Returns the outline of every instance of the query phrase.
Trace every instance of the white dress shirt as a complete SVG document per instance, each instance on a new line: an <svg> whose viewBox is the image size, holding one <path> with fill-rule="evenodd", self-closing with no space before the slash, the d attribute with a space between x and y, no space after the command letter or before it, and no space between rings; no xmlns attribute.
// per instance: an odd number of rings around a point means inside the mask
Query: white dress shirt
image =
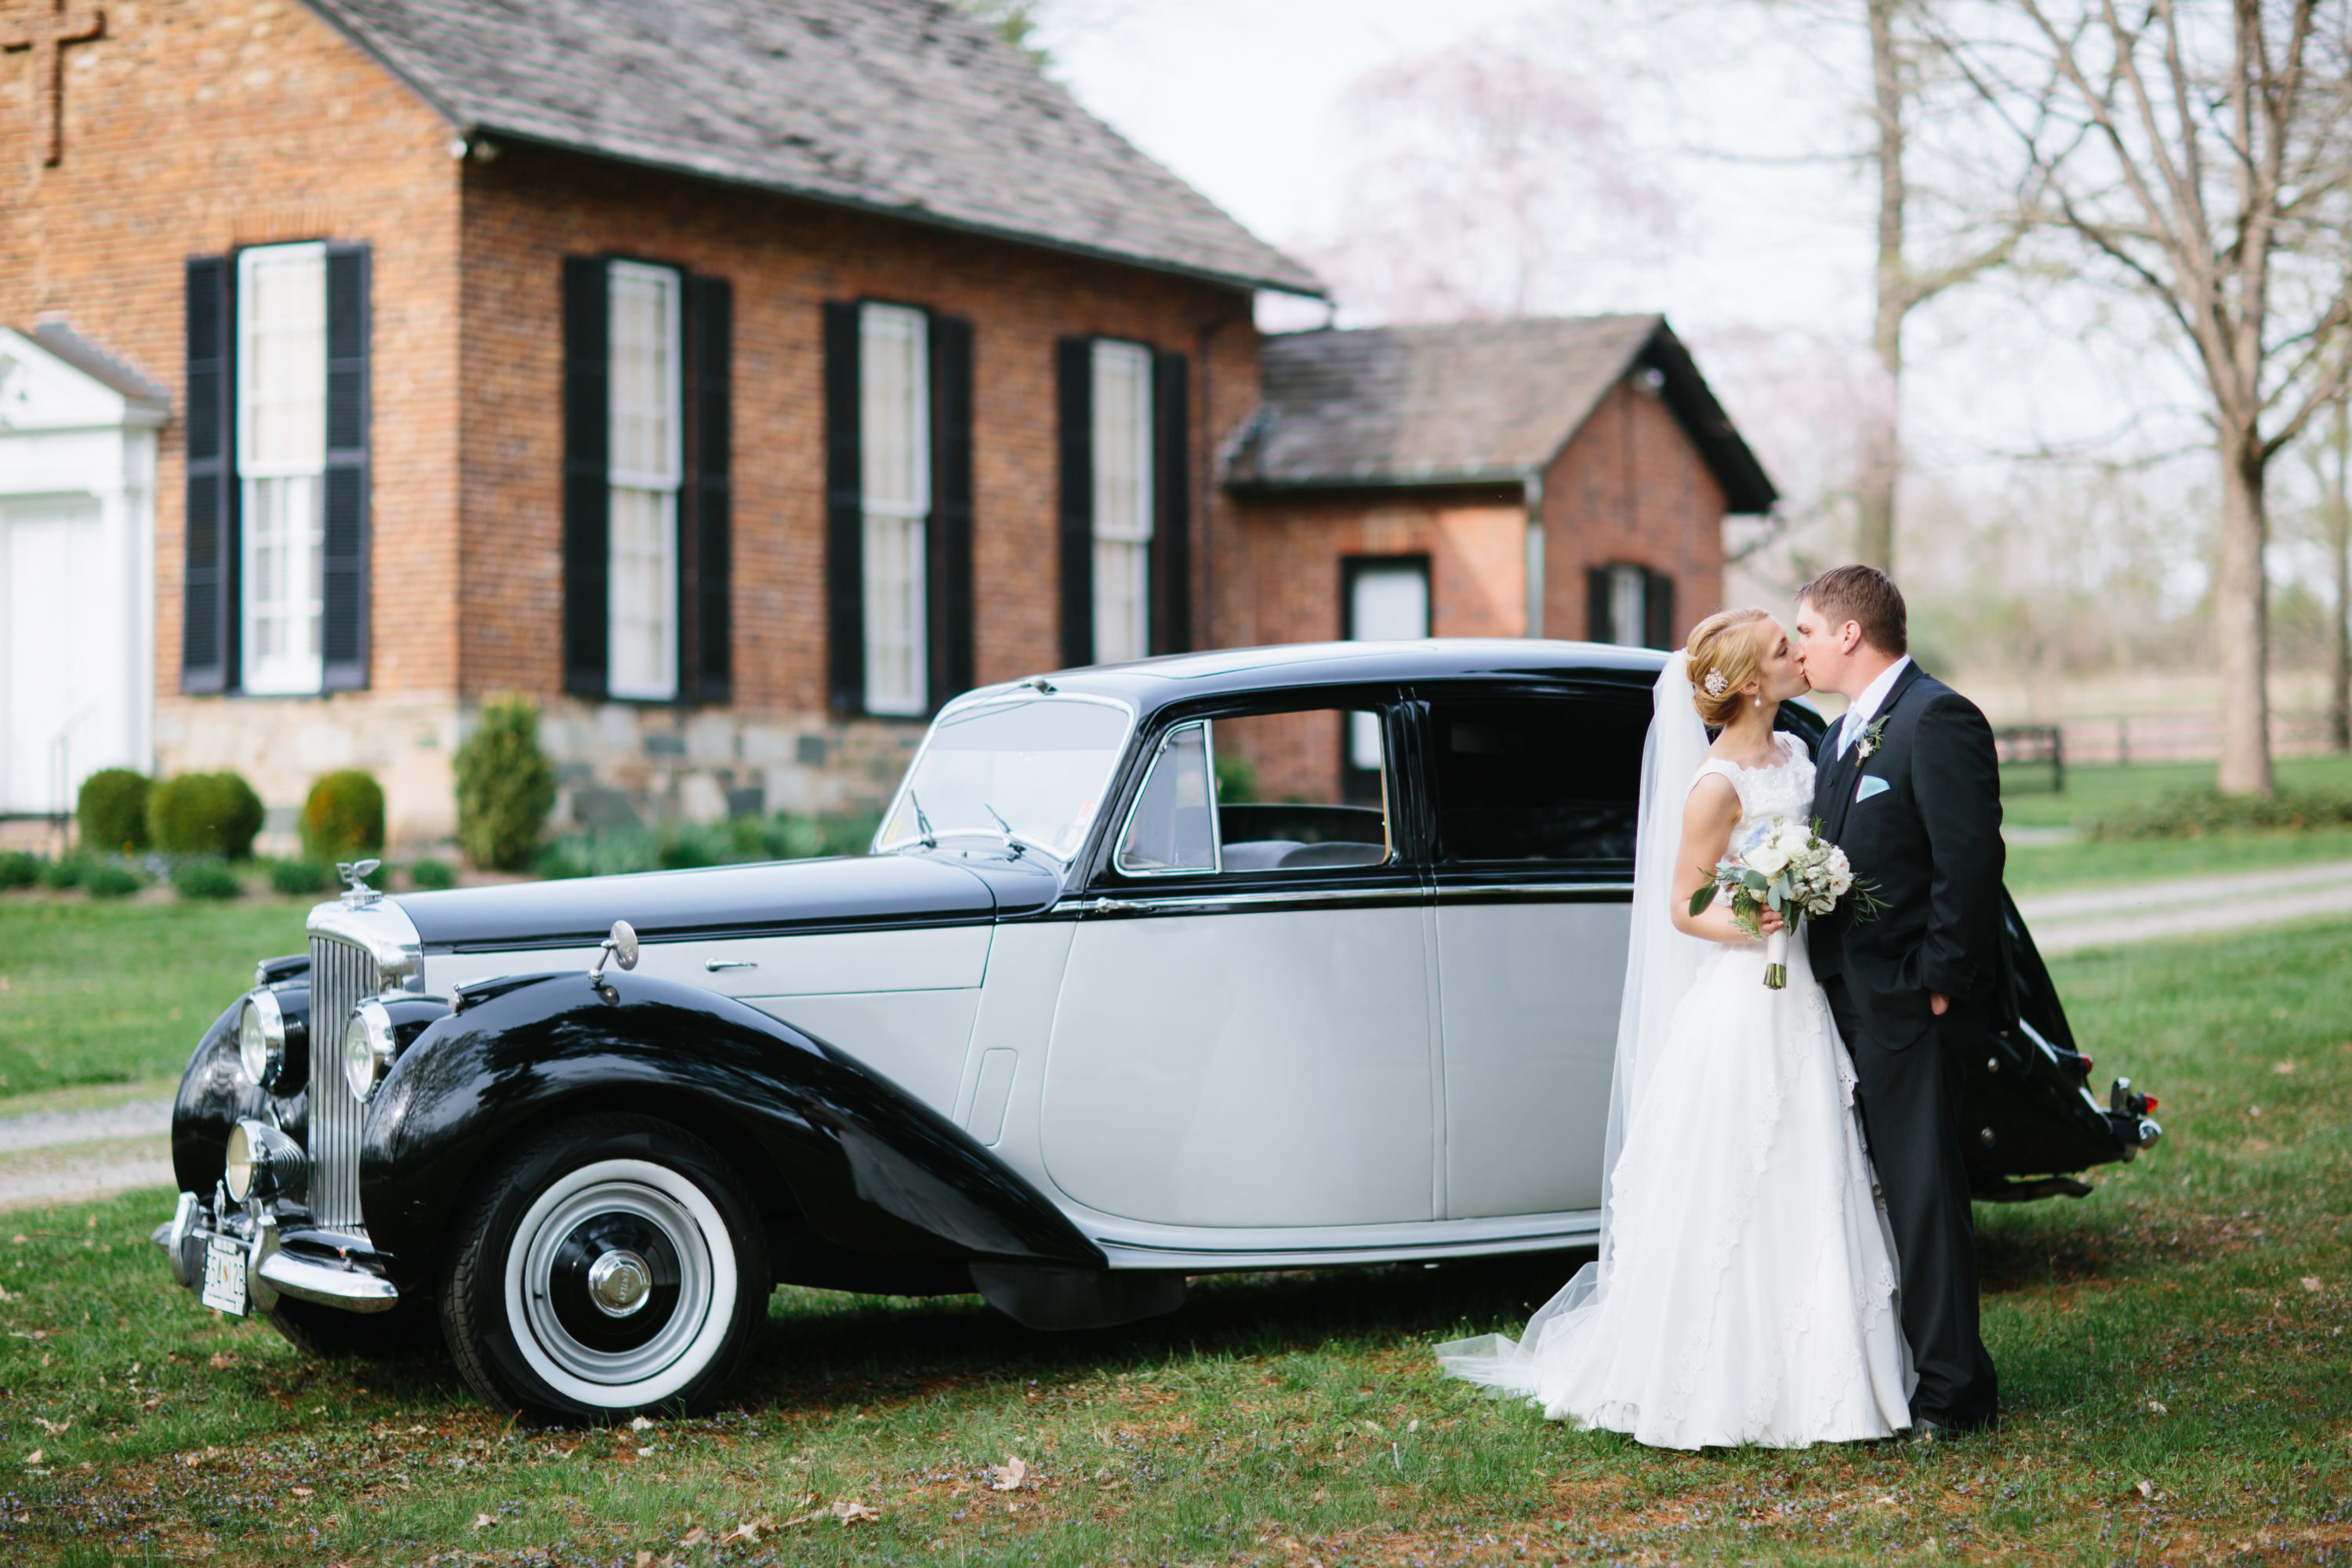
<svg viewBox="0 0 2352 1568"><path fill-rule="evenodd" d="M1842 755L1848 745L1853 742L1874 717L1902 673L1913 661L1906 655L1899 658L1870 683L1851 705L1842 722L1836 754Z"/></svg>

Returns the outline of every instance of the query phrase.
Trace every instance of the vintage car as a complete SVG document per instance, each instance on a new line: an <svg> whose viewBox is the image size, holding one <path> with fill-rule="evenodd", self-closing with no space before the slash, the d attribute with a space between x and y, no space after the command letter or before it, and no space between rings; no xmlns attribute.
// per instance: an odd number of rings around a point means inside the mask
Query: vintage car
<svg viewBox="0 0 2352 1568"><path fill-rule="evenodd" d="M564 1420L708 1405L723 1392L777 1282L908 1294L969 1292L1039 1329L1110 1324L1175 1309L1190 1273L1471 1258L1577 1247L1592 1236L1627 925L1637 783L1659 654L1546 641L1436 641L1232 650L1051 674L970 692L937 715L866 856L383 897L362 884L309 915L310 953L269 960L195 1047L174 1110L177 1213L156 1235L177 1280L225 1312L261 1311L291 1340L323 1353L366 1352L437 1330L471 1384L498 1406ZM2046 972L2010 910L2021 1022L1968 1063L1969 1147L1980 1195L2009 1199L2086 1190L2068 1173L2131 1156L2158 1135L2126 1081L2099 1105ZM1811 740L1821 720L1791 706L1783 722Z"/></svg>

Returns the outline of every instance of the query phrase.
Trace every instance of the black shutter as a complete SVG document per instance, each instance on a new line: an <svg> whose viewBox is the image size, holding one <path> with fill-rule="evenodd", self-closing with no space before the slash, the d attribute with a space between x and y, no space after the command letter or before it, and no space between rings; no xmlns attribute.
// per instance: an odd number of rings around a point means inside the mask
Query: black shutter
<svg viewBox="0 0 2352 1568"><path fill-rule="evenodd" d="M563 469L563 604L564 689L584 696L604 696L608 685L609 466L608 278L606 263L601 258L565 258L562 274L564 466Z"/></svg>
<svg viewBox="0 0 2352 1568"><path fill-rule="evenodd" d="M322 687L328 690L362 689L368 685L370 639L371 475L371 254L366 245L330 245L326 258L326 437L323 522Z"/></svg>
<svg viewBox="0 0 2352 1568"><path fill-rule="evenodd" d="M1064 338L1057 343L1057 379L1060 459L1060 596L1062 661L1066 668L1094 663L1092 560L1093 556L1092 339Z"/></svg>
<svg viewBox="0 0 2352 1568"><path fill-rule="evenodd" d="M1610 573L1605 565L1588 568L1588 625L1586 640L1595 643L1612 642Z"/></svg>
<svg viewBox="0 0 2352 1568"><path fill-rule="evenodd" d="M681 574L681 593L690 585L691 601L681 605L683 683L697 701L719 704L731 700L731 285L726 279L698 276L688 279L687 318L689 344L688 427L690 434L688 517L681 519L681 555L691 570Z"/></svg>
<svg viewBox="0 0 2352 1568"><path fill-rule="evenodd" d="M1150 651L1157 655L1191 650L1190 551L1190 471L1188 360L1180 353L1158 352L1153 355L1154 479Z"/></svg>
<svg viewBox="0 0 2352 1568"><path fill-rule="evenodd" d="M929 321L932 509L927 537L929 574L926 597L929 657L929 698L936 709L974 684L972 447L972 326L966 319L933 314Z"/></svg>
<svg viewBox="0 0 2352 1568"><path fill-rule="evenodd" d="M233 685L236 488L234 458L234 267L229 257L190 258L185 264L185 543L183 576L183 652L181 690L190 693L218 693Z"/></svg>
<svg viewBox="0 0 2352 1568"><path fill-rule="evenodd" d="M1670 651L1675 645L1675 580L1670 574L1650 571L1646 577L1644 601L1645 645L1653 648Z"/></svg>
<svg viewBox="0 0 2352 1568"><path fill-rule="evenodd" d="M823 316L825 426L826 531L825 574L829 679L832 706L838 711L853 713L863 710L865 689L863 620L861 383L860 306L854 302L827 302Z"/></svg>

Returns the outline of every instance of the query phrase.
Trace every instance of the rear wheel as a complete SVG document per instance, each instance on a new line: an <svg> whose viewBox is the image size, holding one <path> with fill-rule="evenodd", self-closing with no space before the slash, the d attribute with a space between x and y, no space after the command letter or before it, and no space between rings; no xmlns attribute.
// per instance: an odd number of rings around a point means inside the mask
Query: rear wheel
<svg viewBox="0 0 2352 1568"><path fill-rule="evenodd" d="M485 1179L480 1195L459 1218L442 1298L442 1323L450 1350L468 1383L495 1407L564 1421L593 1420L654 1407L698 1412L717 1404L761 1322L770 1285L761 1228L740 1181L715 1150L673 1125L646 1118L613 1115L582 1119L541 1134Z"/></svg>

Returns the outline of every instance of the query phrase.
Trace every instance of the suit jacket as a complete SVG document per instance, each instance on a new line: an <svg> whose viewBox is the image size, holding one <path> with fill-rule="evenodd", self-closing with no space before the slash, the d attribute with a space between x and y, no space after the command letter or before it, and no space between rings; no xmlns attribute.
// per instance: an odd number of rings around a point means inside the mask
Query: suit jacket
<svg viewBox="0 0 2352 1568"><path fill-rule="evenodd" d="M1842 975L1866 1026L1887 1048L1905 1048L1927 1034L1934 1019L1928 993L1943 993L1958 1005L1988 1005L1998 1020L2013 1008L2002 923L2003 846L1998 763L1990 727L1976 706L1913 663L1898 679L1876 715L1880 741L1865 759L1860 741L1832 757L1840 726L1832 725L1817 756L1816 811L1822 837L1844 848L1857 879L1874 882L1884 910L1873 921L1854 921L1846 905L1810 928L1810 953L1818 976Z"/></svg>

